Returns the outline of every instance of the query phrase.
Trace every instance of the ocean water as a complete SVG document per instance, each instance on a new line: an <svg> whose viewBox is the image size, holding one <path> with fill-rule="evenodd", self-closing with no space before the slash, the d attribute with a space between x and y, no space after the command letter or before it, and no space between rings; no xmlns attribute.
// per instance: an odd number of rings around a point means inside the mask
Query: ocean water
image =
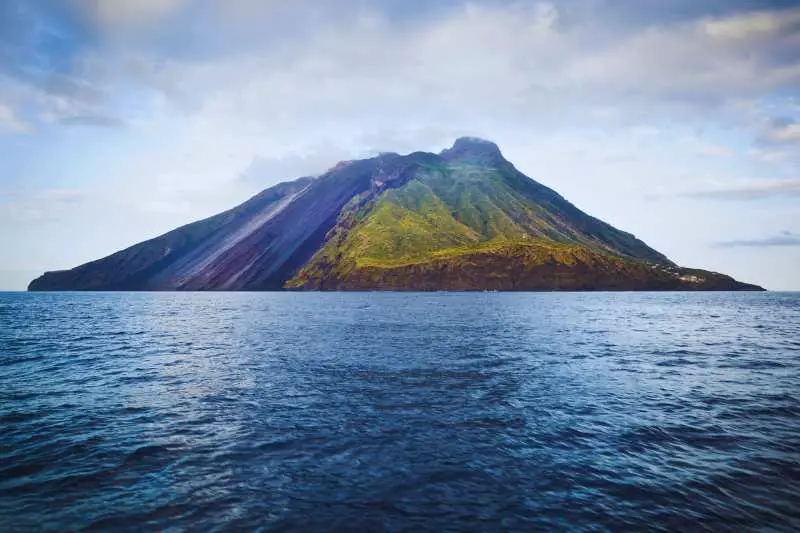
<svg viewBox="0 0 800 533"><path fill-rule="evenodd" d="M529 294L267 293L0 293L0 531L609 531L800 531L800 293L537 293Z"/></svg>

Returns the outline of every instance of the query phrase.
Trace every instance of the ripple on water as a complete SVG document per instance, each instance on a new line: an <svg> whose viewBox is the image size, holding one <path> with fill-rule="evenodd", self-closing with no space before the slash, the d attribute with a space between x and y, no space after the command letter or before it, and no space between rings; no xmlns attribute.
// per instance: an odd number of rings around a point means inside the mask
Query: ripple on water
<svg viewBox="0 0 800 533"><path fill-rule="evenodd" d="M769 294L165 294L0 294L0 522L7 531L47 530L128 531L155 530L394 531L603 531L800 531L800 294Z"/></svg>

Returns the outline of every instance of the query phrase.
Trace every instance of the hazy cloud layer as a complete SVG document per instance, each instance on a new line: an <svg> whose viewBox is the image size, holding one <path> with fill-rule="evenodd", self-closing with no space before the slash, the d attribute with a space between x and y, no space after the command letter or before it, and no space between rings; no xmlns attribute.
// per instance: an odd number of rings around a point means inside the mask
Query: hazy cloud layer
<svg viewBox="0 0 800 533"><path fill-rule="evenodd" d="M771 198L800 197L800 179L794 179L790 180L755 182L750 184L721 189L684 193L684 196L693 198L706 199L739 201L740 200L761 200Z"/></svg>
<svg viewBox="0 0 800 533"><path fill-rule="evenodd" d="M72 126L87 126L109 128L119 128L125 125L124 121L113 117L98 115L77 115L79 116L65 117L59 120L61 124Z"/></svg>
<svg viewBox="0 0 800 533"><path fill-rule="evenodd" d="M775 117L767 121L760 136L760 140L768 144L796 144L800 145L800 122L790 117L785 117Z"/></svg>
<svg viewBox="0 0 800 533"><path fill-rule="evenodd" d="M81 191L65 189L47 189L32 193L16 191L10 191L0 192L0 223L7 224L22 224L44 220L57 220L66 212L72 212L87 200L87 195Z"/></svg>
<svg viewBox="0 0 800 533"><path fill-rule="evenodd" d="M22 54L7 72L29 89L16 92L16 105L33 119L90 115L118 116L117 110L132 112L121 101L164 97L177 105L205 112L224 112L227 119L242 120L235 112L265 121L292 120L296 127L326 120L345 119L368 128L393 119L401 127L411 112L427 120L473 122L485 117L542 127L575 122L603 125L658 120L671 115L689 121L699 112L725 121L738 100L762 97L768 91L795 92L800 80L797 46L800 10L755 11L715 13L665 23L638 21L633 3L625 18L602 2L452 2L447 9L414 11L412 1L404 14L391 2L368 8L356 1L339 3L303 1L288 9L285 3L244 0L204 3L175 0L69 0L54 14L37 1L26 7L18 0L10 1L31 20L42 14L68 25L64 32L17 32L16 47L34 43L45 46L49 62ZM782 142L796 139L796 124L782 124L760 132L766 140ZM688 3L677 3L676 10L688 10Z"/></svg>
<svg viewBox="0 0 800 533"><path fill-rule="evenodd" d="M4 104L0 103L0 130L4 130L12 132L27 132L29 129L29 125L16 116L16 114L12 108Z"/></svg>
<svg viewBox="0 0 800 533"><path fill-rule="evenodd" d="M744 239L728 241L717 243L718 247L726 248L743 247L767 247L800 246L800 235L796 235L789 232L785 232L779 235L760 239Z"/></svg>

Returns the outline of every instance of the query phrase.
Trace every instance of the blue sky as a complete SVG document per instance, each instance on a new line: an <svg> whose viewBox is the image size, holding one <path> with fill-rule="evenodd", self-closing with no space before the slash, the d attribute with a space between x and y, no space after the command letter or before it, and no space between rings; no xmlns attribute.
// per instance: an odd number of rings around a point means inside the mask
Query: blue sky
<svg viewBox="0 0 800 533"><path fill-rule="evenodd" d="M322 172L340 160L386 151L440 150L465 133L492 139L523 172L555 189L589 213L633 233L680 264L719 271L774 289L800 289L800 9L796 2L652 0L480 1L248 0L6 0L0 3L0 268L0 289L20 289L43 271L72 267L230 207L276 182Z"/></svg>

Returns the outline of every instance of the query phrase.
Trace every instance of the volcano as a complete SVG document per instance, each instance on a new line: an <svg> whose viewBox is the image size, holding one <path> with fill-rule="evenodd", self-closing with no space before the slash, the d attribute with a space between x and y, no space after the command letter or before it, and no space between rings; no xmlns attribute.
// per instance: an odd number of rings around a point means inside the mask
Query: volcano
<svg viewBox="0 0 800 533"><path fill-rule="evenodd" d="M127 291L236 290L480 290L523 291L546 290L764 290L719 273L681 267L631 234L584 213L553 190L522 174L504 157L496 144L479 138L461 138L441 153L416 152L406 155L387 153L367 159L341 162L322 175L297 179L271 187L233 209L188 225L71 270L48 272L31 282L28 290L122 290Z"/></svg>

